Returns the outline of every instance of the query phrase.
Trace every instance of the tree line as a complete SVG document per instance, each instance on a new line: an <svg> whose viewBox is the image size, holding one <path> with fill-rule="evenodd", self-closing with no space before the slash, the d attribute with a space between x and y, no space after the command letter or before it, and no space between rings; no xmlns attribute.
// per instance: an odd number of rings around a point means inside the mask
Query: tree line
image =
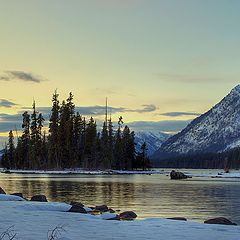
<svg viewBox="0 0 240 240"><path fill-rule="evenodd" d="M239 169L240 167L240 148L238 147L224 152L216 153L210 153L212 152L206 153L199 153L184 155L180 155L175 157L164 159L154 164L155 167L172 168L184 168L205 169L226 169L224 170L233 169Z"/></svg>
<svg viewBox="0 0 240 240"><path fill-rule="evenodd" d="M52 105L48 129L46 130L44 126L45 119L42 114L37 112L35 101L33 103L31 115L26 110L22 115L22 133L20 137L17 136L17 143L14 145L14 137L13 130L10 130L8 139L2 159L2 166L9 169L62 169L73 168L96 169L112 169L131 170L140 168L144 170L150 167L150 163L147 154L147 147L145 142L142 146L140 152L136 152L135 145L135 136L128 126L123 126L123 118L119 117L116 130L114 128L111 116L108 120L107 107L106 105L106 114L101 131L98 131L97 124L93 117L88 120L76 111L75 105L73 101L73 95L70 91L68 98L60 103L59 99L59 95L56 90L52 97Z"/></svg>

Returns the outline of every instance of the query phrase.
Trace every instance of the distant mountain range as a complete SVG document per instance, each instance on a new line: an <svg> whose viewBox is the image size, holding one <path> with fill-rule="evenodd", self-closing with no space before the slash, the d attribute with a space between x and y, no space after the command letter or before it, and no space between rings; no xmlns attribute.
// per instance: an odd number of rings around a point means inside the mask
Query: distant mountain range
<svg viewBox="0 0 240 240"><path fill-rule="evenodd" d="M161 145L161 146L152 156L153 162L158 163L165 159L170 159L185 155L194 155L206 153L220 153L231 149L240 146L240 85L238 85L224 98L220 102L207 112L193 120L187 127L177 134L171 137Z"/></svg>
<svg viewBox="0 0 240 240"><path fill-rule="evenodd" d="M146 142L148 151L147 152L148 155L150 156L156 152L161 146L171 135L160 132L150 132L143 131L139 132L136 132L135 135L136 149L138 152L141 151L141 147L144 142Z"/></svg>

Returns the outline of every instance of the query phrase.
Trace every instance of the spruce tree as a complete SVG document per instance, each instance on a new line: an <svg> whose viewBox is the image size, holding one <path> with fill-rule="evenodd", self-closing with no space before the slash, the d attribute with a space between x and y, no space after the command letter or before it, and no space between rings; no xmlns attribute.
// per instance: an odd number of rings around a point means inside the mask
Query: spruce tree
<svg viewBox="0 0 240 240"><path fill-rule="evenodd" d="M59 156L59 148L60 150L59 141L59 120L60 122L59 115L60 108L59 99L58 101L59 93L58 95L57 90L55 90L55 91L52 98L52 106L51 113L49 121L49 130L48 143L49 141L48 147L49 145L48 152L48 168L58 168L60 167Z"/></svg>
<svg viewBox="0 0 240 240"><path fill-rule="evenodd" d="M15 157L15 153L14 138L13 132L14 131L10 130L8 140L8 153L7 151L8 157L9 166L11 169L15 169L16 168Z"/></svg>
<svg viewBox="0 0 240 240"><path fill-rule="evenodd" d="M22 159L21 166L21 168L25 168L29 169L30 167L29 157L30 139L30 116L27 111L25 111L22 116L23 116L23 124L22 122L23 133L21 138L21 142L22 152L21 150L22 156L20 158Z"/></svg>
<svg viewBox="0 0 240 240"><path fill-rule="evenodd" d="M96 123L92 117L91 117L86 127L86 133L85 138L86 136L85 143L85 152L84 167L87 168L96 168L97 148L96 144L97 142L97 128Z"/></svg>

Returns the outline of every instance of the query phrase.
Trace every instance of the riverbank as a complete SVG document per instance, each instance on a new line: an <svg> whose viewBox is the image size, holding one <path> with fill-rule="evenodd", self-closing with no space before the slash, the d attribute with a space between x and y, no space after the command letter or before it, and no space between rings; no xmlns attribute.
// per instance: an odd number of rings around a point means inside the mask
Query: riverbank
<svg viewBox="0 0 240 240"><path fill-rule="evenodd" d="M71 206L64 203L49 203L22 201L0 201L1 210L0 229L1 233L10 228L11 232L16 235L16 239L23 240L29 240L36 239L41 240L48 239L47 235L51 233L57 227L60 235L58 239L63 240L90 239L114 240L123 239L144 239L159 240L163 239L174 240L178 240L182 239L189 240L208 240L212 239L225 240L239 240L240 227L236 226L212 225L190 222L162 219L150 219L130 221L112 221L106 220L101 216L94 216L87 214L73 213L67 212Z"/></svg>
<svg viewBox="0 0 240 240"><path fill-rule="evenodd" d="M51 174L51 175L55 174L59 175L62 174L69 175L73 174L90 175L125 175L136 174L140 174L144 175L145 174L149 175L154 174L162 174L166 173L162 170L148 170L144 171L138 170L134 171L122 170L92 170L76 169L56 170L20 170L22 169L17 170L11 169L12 170L7 170L1 169L1 173L12 174Z"/></svg>
<svg viewBox="0 0 240 240"><path fill-rule="evenodd" d="M20 170L22 169L16 170L12 169L10 170L0 169L1 174L2 173L9 174L32 174L45 175L43 174L50 175L146 175L163 174L168 176L170 173L172 169L156 169L141 171L143 170L126 171L128 170L94 170L76 169L54 170ZM240 171L238 170L231 170L227 173L220 169L185 169L178 169L176 170L182 172L185 174L190 177L203 178L233 178L237 179L240 178Z"/></svg>

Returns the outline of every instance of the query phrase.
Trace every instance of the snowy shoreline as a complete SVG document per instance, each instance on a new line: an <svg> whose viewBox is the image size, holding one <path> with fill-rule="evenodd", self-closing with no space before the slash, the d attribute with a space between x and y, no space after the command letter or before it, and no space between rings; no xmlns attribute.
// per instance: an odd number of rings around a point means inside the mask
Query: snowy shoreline
<svg viewBox="0 0 240 240"><path fill-rule="evenodd" d="M153 170L143 171L139 170L135 171L115 170L104 170L106 171L98 170L88 170L76 169L56 170L3 170L2 168L1 173L10 174L51 174L49 175L56 174L64 174L69 175L73 174L90 175L117 175L144 174L148 175L155 174L164 174L166 173L162 170Z"/></svg>
<svg viewBox="0 0 240 240"><path fill-rule="evenodd" d="M47 233L56 227L63 226L64 231L62 231L59 240L94 239L114 240L121 239L148 239L157 240L161 239L178 240L182 239L189 240L207 240L211 239L226 240L239 240L240 227L236 226L213 225L187 221L188 222L156 218L152 219L130 221L114 221L104 220L104 216L95 216L87 214L75 213L67 212L71 206L65 203L60 203L20 201L0 201L1 211L1 216L0 233L12 226L11 230L18 235L16 239L22 240L43 239L47 239Z"/></svg>
<svg viewBox="0 0 240 240"><path fill-rule="evenodd" d="M0 172L6 174L29 174L44 175L42 174L51 175L159 175L157 174L164 175L169 175L171 171L170 167L169 169L149 170L142 171L142 170L129 171L125 170L89 170L77 169L55 170L8 170L0 169ZM190 177L203 178L210 178L215 179L213 178L239 179L240 177L240 171L238 170L233 170L228 173L226 173L219 169L219 170L214 169L212 170L208 169L204 170L203 169L201 173L196 173L193 171L186 169L176 169L176 171L179 171Z"/></svg>

